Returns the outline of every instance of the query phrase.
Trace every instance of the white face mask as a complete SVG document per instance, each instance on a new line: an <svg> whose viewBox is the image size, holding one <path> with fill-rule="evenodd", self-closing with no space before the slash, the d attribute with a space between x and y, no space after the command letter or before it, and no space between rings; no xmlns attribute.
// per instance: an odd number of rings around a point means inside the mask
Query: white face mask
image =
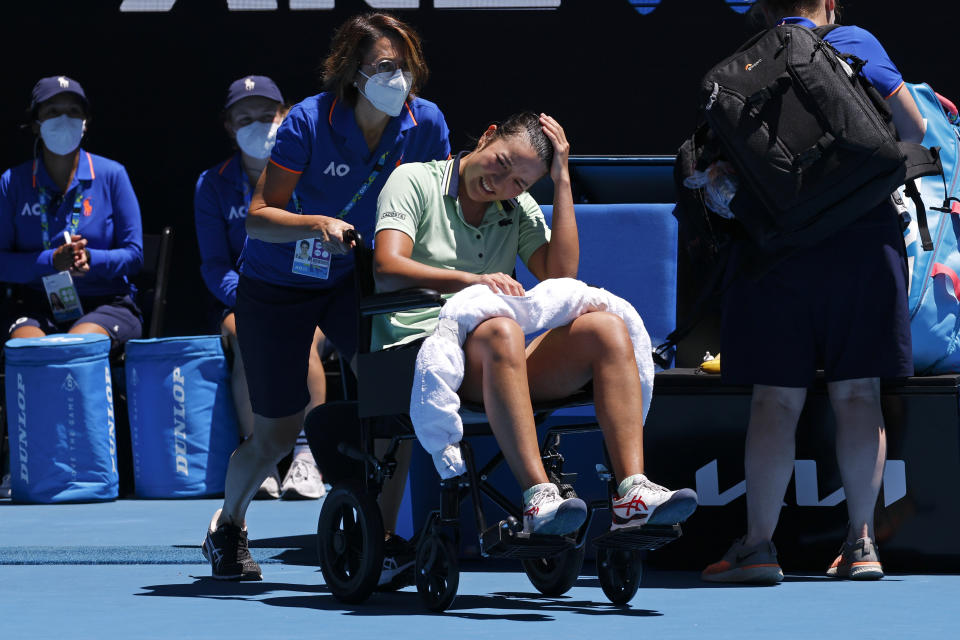
<svg viewBox="0 0 960 640"><path fill-rule="evenodd" d="M358 72L368 80L364 89L359 89L362 95L366 97L374 107L390 116L398 116L409 93L412 86L412 74L398 69L391 73L386 72L378 73L371 76Z"/></svg>
<svg viewBox="0 0 960 640"><path fill-rule="evenodd" d="M275 143L279 123L273 122L263 122L255 121L236 130L236 142L244 153L254 158L263 159L268 158Z"/></svg>
<svg viewBox="0 0 960 640"><path fill-rule="evenodd" d="M40 135L47 149L56 155L67 155L79 147L85 128L85 119L73 118L64 114L47 120L40 123Z"/></svg>

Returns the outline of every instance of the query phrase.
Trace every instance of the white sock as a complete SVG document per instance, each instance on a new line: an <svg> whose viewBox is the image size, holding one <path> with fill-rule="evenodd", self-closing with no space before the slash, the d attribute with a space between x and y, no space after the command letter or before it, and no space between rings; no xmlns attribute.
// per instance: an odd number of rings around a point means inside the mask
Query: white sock
<svg viewBox="0 0 960 640"><path fill-rule="evenodd" d="M303 460L311 464L316 464L303 430L299 433L293 452L293 460Z"/></svg>
<svg viewBox="0 0 960 640"><path fill-rule="evenodd" d="M641 480L645 479L645 475L641 473L632 475L626 478L618 485L617 494L620 496L624 496L629 489L635 484L639 483Z"/></svg>

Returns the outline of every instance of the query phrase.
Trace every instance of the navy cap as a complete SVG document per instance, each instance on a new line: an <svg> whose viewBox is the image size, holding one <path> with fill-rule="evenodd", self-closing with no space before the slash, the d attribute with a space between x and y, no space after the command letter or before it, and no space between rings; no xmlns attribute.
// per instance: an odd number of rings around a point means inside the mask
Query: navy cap
<svg viewBox="0 0 960 640"><path fill-rule="evenodd" d="M261 96L282 103L283 99L281 92L273 80L266 76L250 75L234 81L229 87L225 104L224 109L228 109L241 99L253 96Z"/></svg>
<svg viewBox="0 0 960 640"><path fill-rule="evenodd" d="M31 99L30 110L33 111L40 104L61 93L67 92L77 94L81 99L85 107L89 108L89 103L82 87L78 82L68 77L60 75L43 78L37 82L33 89Z"/></svg>

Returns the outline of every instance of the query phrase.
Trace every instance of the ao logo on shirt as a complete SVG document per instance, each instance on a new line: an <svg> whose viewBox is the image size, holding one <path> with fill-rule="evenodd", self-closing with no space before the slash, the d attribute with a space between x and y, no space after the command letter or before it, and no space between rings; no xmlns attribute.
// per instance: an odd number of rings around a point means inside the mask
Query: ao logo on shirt
<svg viewBox="0 0 960 640"><path fill-rule="evenodd" d="M32 204L28 203L25 203L21 212L21 216L41 216L41 207L39 202Z"/></svg>
<svg viewBox="0 0 960 640"><path fill-rule="evenodd" d="M348 174L351 168L346 164L337 164L332 160L323 173L325 175L334 175L338 177L342 177Z"/></svg>
<svg viewBox="0 0 960 640"><path fill-rule="evenodd" d="M228 220L232 220L243 219L247 217L248 208L245 206L231 206L228 216Z"/></svg>

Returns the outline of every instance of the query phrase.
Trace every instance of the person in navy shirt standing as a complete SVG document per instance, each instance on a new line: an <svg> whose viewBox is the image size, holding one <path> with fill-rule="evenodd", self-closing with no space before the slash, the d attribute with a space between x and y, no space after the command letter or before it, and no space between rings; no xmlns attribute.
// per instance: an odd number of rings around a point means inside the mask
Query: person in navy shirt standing
<svg viewBox="0 0 960 640"><path fill-rule="evenodd" d="M203 548L214 577L222 579L261 579L261 570L248 551L244 516L250 500L271 468L292 446L302 426L303 410L309 400L307 385L307 356L315 326L320 328L346 361L351 361L356 351L356 307L349 242L343 232L355 228L368 239L373 236L377 195L394 168L403 163L449 158L449 131L438 106L415 95L428 75L418 35L409 26L387 14L375 13L353 17L338 28L323 66L325 91L294 105L280 127L266 169L256 185L246 223L248 238L241 257L237 290L236 321L254 416L254 434L235 451L228 469L223 507L212 517ZM397 469L399 492L385 487L382 499L386 529L394 528L405 469ZM308 259L298 254L301 241L309 242ZM387 551L384 566L395 561ZM295 207L288 206L295 193Z"/></svg>
<svg viewBox="0 0 960 640"><path fill-rule="evenodd" d="M0 179L0 281L22 286L5 328L7 338L37 337L58 332L106 334L111 338L114 349L141 335L142 316L131 297L130 277L142 267L142 231L139 205L124 166L80 148L90 114L89 103L81 84L65 75L42 78L33 89L29 112L36 140L34 158L5 172Z"/></svg>
<svg viewBox="0 0 960 640"><path fill-rule="evenodd" d="M772 539L794 463L796 426L816 370L823 369L837 426L836 453L846 499L849 525L839 554L826 572L830 577L877 580L884 575L874 540L874 513L886 457L886 442L880 396L880 379L913 375L907 292L906 255L899 217L889 198L818 245L790 254L757 278L740 277L731 284L725 296L722 323L722 375L725 383L754 385L745 451L747 534L735 542L721 560L707 567L701 576L707 581L773 584L784 579ZM921 142L926 125L898 70L878 40L866 30L853 26L838 26L823 38L842 54L849 54L866 61L861 73L889 104L899 137L902 141ZM770 26L791 23L813 28L835 22L836 0L761 0ZM749 250L741 242L735 260L745 258Z"/></svg>
<svg viewBox="0 0 960 640"><path fill-rule="evenodd" d="M234 402L242 438L249 438L253 432L253 417L242 359L238 344L234 311L239 274L236 266L246 239L246 217L254 185L265 167L276 138L277 130L287 111L282 94L276 84L269 77L251 75L235 80L229 87L223 113L224 126L237 150L231 157L201 174L196 187L194 202L195 223L201 258L201 275L213 298L211 312L219 331L227 338L234 356L231 375ZM293 460L281 484L275 469L263 481L256 498L315 499L322 497L326 490L305 438L302 433L295 448ZM326 385L322 359L325 342L322 332L316 328L310 351L307 383L310 393L309 410L325 401Z"/></svg>

